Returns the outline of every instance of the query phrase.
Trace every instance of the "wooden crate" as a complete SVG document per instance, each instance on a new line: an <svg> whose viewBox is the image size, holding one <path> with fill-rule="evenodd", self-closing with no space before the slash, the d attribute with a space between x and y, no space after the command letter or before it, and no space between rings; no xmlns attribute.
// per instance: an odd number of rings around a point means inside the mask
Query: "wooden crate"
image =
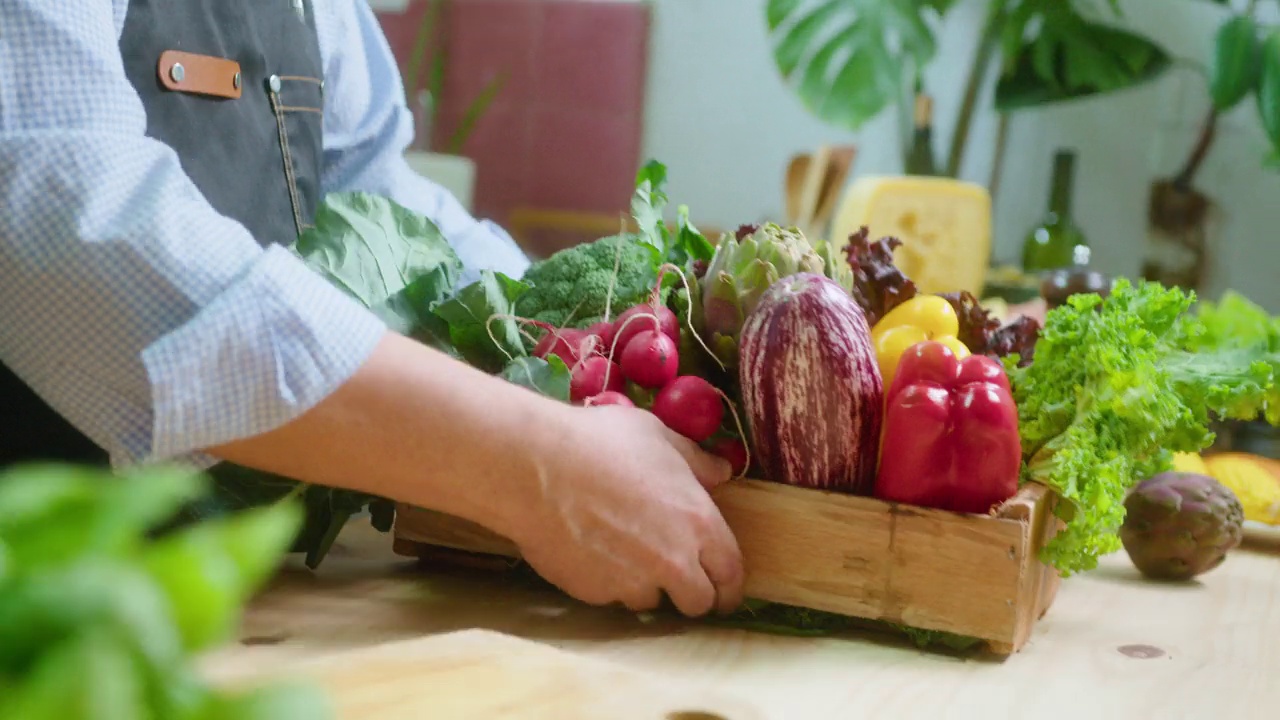
<svg viewBox="0 0 1280 720"><path fill-rule="evenodd" d="M1021 649L1055 597L1060 581L1058 573L1038 560L1038 552L1060 527L1051 510L1055 496L1041 485L1029 484L990 516L967 515L745 479L722 486L712 494L743 551L746 572L745 594L754 599L982 638L996 654L1009 655ZM414 507L401 506L394 529L396 553L408 556L438 555L441 548L481 557L519 558L514 544L466 520Z"/></svg>

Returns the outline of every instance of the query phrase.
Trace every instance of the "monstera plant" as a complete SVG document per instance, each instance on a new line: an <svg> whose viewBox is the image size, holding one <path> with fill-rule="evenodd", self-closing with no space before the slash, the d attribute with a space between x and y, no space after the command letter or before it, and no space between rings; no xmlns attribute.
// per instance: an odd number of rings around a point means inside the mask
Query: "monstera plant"
<svg viewBox="0 0 1280 720"><path fill-rule="evenodd" d="M767 0L766 13L776 67L804 105L822 120L854 131L892 105L899 108L905 121L908 97L936 52L936 31L957 0ZM1169 55L1150 39L1103 22L1069 0L986 0L985 14L945 163L938 165L942 174L953 177L959 175L982 83L994 63L1000 70L995 95L996 110L1004 112L1115 92L1154 79L1171 66ZM1107 0L1105 12L1119 18L1118 0Z"/></svg>

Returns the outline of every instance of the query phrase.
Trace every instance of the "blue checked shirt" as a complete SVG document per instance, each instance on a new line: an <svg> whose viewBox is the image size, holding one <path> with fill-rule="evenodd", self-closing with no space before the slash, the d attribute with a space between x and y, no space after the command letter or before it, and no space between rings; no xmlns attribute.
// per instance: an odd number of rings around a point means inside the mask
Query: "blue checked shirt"
<svg viewBox="0 0 1280 720"><path fill-rule="evenodd" d="M126 77L118 46L128 0L0 0L0 359L83 432L108 450L115 465L181 460L205 467L213 461L199 449L274 429L306 411L344 382L368 356L386 328L372 314L312 272L282 246L262 248L241 225L219 214L201 197L170 148L146 137L144 108ZM411 171L402 156L414 133L394 59L366 0L313 1L327 83L322 191L362 190L384 195L435 220L475 279L479 267L520 276L529 262L501 229L473 218L446 191Z"/></svg>

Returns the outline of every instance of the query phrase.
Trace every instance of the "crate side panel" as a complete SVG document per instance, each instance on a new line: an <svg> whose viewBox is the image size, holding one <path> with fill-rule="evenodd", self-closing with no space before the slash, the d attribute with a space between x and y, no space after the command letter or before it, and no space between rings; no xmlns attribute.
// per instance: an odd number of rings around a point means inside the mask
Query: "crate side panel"
<svg viewBox="0 0 1280 720"><path fill-rule="evenodd" d="M879 618L882 614L888 578L888 550L891 543L891 516L882 502L761 482L749 482L727 486L715 491L716 500L741 547L746 565L746 594L763 600L862 617Z"/></svg>
<svg viewBox="0 0 1280 720"><path fill-rule="evenodd" d="M1024 559L1031 550L1024 523L1010 520L918 512L911 508L898 507L894 512L893 544L890 553L890 581L884 618L923 628L941 630L986 639L1013 640L1017 626L1019 590Z"/></svg>

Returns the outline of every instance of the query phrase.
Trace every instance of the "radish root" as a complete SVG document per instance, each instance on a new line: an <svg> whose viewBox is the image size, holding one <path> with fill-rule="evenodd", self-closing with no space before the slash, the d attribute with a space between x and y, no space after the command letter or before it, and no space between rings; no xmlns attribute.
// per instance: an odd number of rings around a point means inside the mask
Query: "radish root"
<svg viewBox="0 0 1280 720"><path fill-rule="evenodd" d="M507 351L502 342L497 339L492 326L495 319L508 319L498 315L494 315L487 319L485 325L486 332L493 345L499 349L507 359L508 362L514 362L515 358L511 353Z"/></svg>
<svg viewBox="0 0 1280 720"><path fill-rule="evenodd" d="M735 478L740 480L745 478L751 466L751 454L748 439L735 404L730 399L721 389L713 385L713 387L727 405L734 419L738 432L746 457L742 474Z"/></svg>
<svg viewBox="0 0 1280 720"><path fill-rule="evenodd" d="M571 374L576 372L582 364L596 354L603 354L596 351L601 347L602 340L597 335L589 334L577 348L578 354L578 360L570 370ZM608 369L606 369L605 378L606 387L607 386L608 374Z"/></svg>
<svg viewBox="0 0 1280 720"><path fill-rule="evenodd" d="M679 267L671 264L665 264L660 268L658 284L653 299L655 307L657 303L657 289L661 287L662 274L669 269L679 277L685 290L686 306L686 324L690 333L702 348L719 366L722 371L726 371L727 367L720 359L708 346L692 326L693 307L692 302L692 294L686 277Z"/></svg>
<svg viewBox="0 0 1280 720"><path fill-rule="evenodd" d="M619 240L615 254L615 262L606 297L606 303L603 320L605 322L609 322L611 317L611 304L617 280L620 270L621 259L624 243Z"/></svg>
<svg viewBox="0 0 1280 720"><path fill-rule="evenodd" d="M486 320L485 327L487 335L493 343L506 357L509 363L517 359L503 347L496 337L492 327L494 320L511 320L516 322L522 335L536 343L538 339L523 328L528 324L555 335L557 340L561 339L560 330L549 323L508 314L495 313Z"/></svg>

